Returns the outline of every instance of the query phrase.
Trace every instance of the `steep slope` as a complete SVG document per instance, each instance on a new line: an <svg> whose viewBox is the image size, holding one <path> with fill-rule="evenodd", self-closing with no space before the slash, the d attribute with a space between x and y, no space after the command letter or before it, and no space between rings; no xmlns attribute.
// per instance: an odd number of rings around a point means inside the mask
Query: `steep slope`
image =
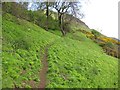
<svg viewBox="0 0 120 90"><path fill-rule="evenodd" d="M90 30L90 28L81 20L71 15L67 14L65 15L64 16L64 20L68 21L72 30L76 30L82 28L80 29ZM51 15L54 20L58 20L57 13L52 11L51 10ZM73 25L73 23L74 23L74 24Z"/></svg>
<svg viewBox="0 0 120 90"><path fill-rule="evenodd" d="M75 31L79 29L88 31L92 31L91 30L84 22L77 18L72 16L71 18L73 19L70 21L70 26L73 31ZM67 20L69 18L69 14L68 16Z"/></svg>
<svg viewBox="0 0 120 90"><path fill-rule="evenodd" d="M57 42L49 49L49 60L48 79L48 86L46 87L51 87L51 88L55 87L55 88L59 87L64 88L70 87L71 88L76 87L85 88L110 88L117 87L118 83L117 81L118 79L118 59L112 57L105 54L99 46L89 39L84 36L82 39L76 40L72 40L68 38L64 38L59 41L55 41ZM80 36L82 36L82 33L79 33Z"/></svg>
<svg viewBox="0 0 120 90"><path fill-rule="evenodd" d="M101 87L112 88L116 88L118 84L118 61L117 59L110 56L106 55L98 45L89 39L82 33L81 32L77 33L77 32L73 35L69 34L65 37L61 37L48 32L34 24L24 20L22 20L13 16L9 14L5 14L3 17L3 23L2 27L3 31L3 41L2 46L3 44L2 53L2 64L3 68L2 69L3 83L2 87L5 88L20 87L18 88L25 87L38 87L40 82L40 78L39 74L42 67L43 66L41 62L42 59L41 52L43 53L45 52L44 50L45 46L52 42L54 42L54 44L49 47L46 53L48 53L47 59L48 63L48 68L46 82L46 87L51 88L70 88L74 87L81 88L96 88Z"/></svg>
<svg viewBox="0 0 120 90"><path fill-rule="evenodd" d="M42 68L41 61L42 56L40 55L40 51L42 52L44 47L49 43L55 39L60 38L48 32L34 24L28 22L24 20L20 20L20 19L10 15L11 14L7 14L3 16L3 23L2 27L3 33L2 52L2 64L3 68L2 72L3 80L2 79L3 84L2 88L11 88L16 86L17 87L30 87L30 82L34 81L35 85L34 87L38 87L37 85L38 85L40 80L39 77L39 73L41 66Z"/></svg>

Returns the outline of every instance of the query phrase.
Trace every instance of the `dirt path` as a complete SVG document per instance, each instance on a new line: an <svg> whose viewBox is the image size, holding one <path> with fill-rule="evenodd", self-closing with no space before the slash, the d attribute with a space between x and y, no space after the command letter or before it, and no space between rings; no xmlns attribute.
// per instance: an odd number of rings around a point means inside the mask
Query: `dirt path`
<svg viewBox="0 0 120 90"><path fill-rule="evenodd" d="M41 61L43 66L42 67L42 68L40 72L40 84L39 88L45 88L46 84L46 75L48 68L47 55L48 57L48 47L46 45L43 56L42 61Z"/></svg>
<svg viewBox="0 0 120 90"><path fill-rule="evenodd" d="M40 53L42 54L42 59L41 64L42 62L42 68L40 72L40 81L39 88L45 88L46 86L46 80L47 82L46 78L47 74L46 76L48 68L48 61L47 63L48 55L48 50L53 43L46 45L46 47L44 49L44 53Z"/></svg>

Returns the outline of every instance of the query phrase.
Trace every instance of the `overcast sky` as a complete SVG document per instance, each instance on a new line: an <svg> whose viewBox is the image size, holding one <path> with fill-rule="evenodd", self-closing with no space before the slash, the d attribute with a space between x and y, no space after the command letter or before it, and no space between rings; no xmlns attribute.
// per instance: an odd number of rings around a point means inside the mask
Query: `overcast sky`
<svg viewBox="0 0 120 90"><path fill-rule="evenodd" d="M110 37L114 37L118 38L118 1L120 1L120 0L89 0L89 2L85 4L86 3L83 3L83 7L82 10L85 14L85 18L81 20L83 21L91 28L95 29L99 31L105 35Z"/></svg>

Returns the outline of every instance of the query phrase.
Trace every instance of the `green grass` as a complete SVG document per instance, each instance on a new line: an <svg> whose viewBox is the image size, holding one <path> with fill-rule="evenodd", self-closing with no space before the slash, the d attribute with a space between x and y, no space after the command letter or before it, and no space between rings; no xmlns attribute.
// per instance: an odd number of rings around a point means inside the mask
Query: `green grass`
<svg viewBox="0 0 120 90"><path fill-rule="evenodd" d="M2 52L1 54L2 48L2 15L0 15L0 89L2 89L2 58L1 60L2 56ZM0 12L2 12L2 8L0 8Z"/></svg>
<svg viewBox="0 0 120 90"><path fill-rule="evenodd" d="M32 87L32 85L30 85L29 81L34 81L34 82L37 88L38 87L40 80L40 78L39 73L42 66L41 61L42 58L40 53L46 45L52 42L54 42L54 43L48 50L48 66L49 64L47 75L47 87L50 88L66 88L70 87L70 88L74 87L79 88L99 88L97 87L106 88L113 88L117 87L118 83L118 61L117 59L110 56L106 55L98 45L86 37L83 33L79 32L69 33L64 37L60 37L61 35L59 31L57 30L52 31L52 29L48 32L34 24L24 20L15 17L9 14L5 14L3 17L2 34L3 34L2 49L2 84L3 82L2 87L5 88L12 88L16 85L18 87Z"/></svg>
<svg viewBox="0 0 120 90"><path fill-rule="evenodd" d="M83 41L84 42L85 40L85 42L89 41L87 42L91 41L84 35L86 34L81 33L83 32L77 31L75 32L71 32L66 35L66 37L67 37L74 40Z"/></svg>
<svg viewBox="0 0 120 90"><path fill-rule="evenodd" d="M61 36L62 36L62 34L60 30L53 30L49 29L48 32L50 32L56 35Z"/></svg>
<svg viewBox="0 0 120 90"><path fill-rule="evenodd" d="M53 40L58 37L53 34L47 32L43 29L34 24L27 22L28 21L18 19L13 16L9 15L11 14L7 14L3 16L3 24L2 29L3 27L3 39L2 46L3 44L2 51L3 49L2 58L2 65L3 63L2 76L3 88L10 88L14 87L14 83L15 83L17 87L27 87L30 85L23 85L25 81L26 82L31 80L35 81L36 85L39 83L39 72L41 67L41 63L40 50L41 49L49 43L53 41ZM39 52L36 52L37 51ZM26 73L23 73L24 72Z"/></svg>
<svg viewBox="0 0 120 90"><path fill-rule="evenodd" d="M47 87L50 88L59 88L57 87L66 88L88 88L110 88L117 87L118 83L117 81L118 79L118 73L117 68L118 64L117 59L114 58L106 55L107 54L104 54L99 46L95 44L91 41L87 42L81 42L73 40L71 40L68 38L63 38L65 39L58 40L49 50L49 68L47 77L49 81L48 82Z"/></svg>

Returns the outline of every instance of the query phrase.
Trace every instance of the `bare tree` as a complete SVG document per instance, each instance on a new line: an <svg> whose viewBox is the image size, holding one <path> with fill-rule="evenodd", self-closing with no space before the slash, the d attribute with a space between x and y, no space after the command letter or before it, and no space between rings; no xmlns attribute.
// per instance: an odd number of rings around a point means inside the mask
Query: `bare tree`
<svg viewBox="0 0 120 90"><path fill-rule="evenodd" d="M46 30L48 30L49 18L50 14L51 16L50 9L48 8L52 7L53 3L54 2L49 2L49 0L48 0L45 2L46 1L38 2L37 1L38 7L37 9L40 9L45 10L46 18Z"/></svg>
<svg viewBox="0 0 120 90"><path fill-rule="evenodd" d="M70 17L66 19L65 19L67 14L69 14L75 17L81 16L84 14L81 14L80 10L81 6L80 2L82 1L78 0L74 0L74 2L70 2L67 0L52 0L55 2L51 2L48 0L46 2L42 1L41 2L37 2L37 4L40 6L38 8L45 10L46 16L46 30L48 30L49 21L49 17L51 14L50 15L50 10L51 10L55 9L57 12L58 16L58 20L60 29L63 36L66 34L66 33L64 26L69 24L73 17L70 18Z"/></svg>
<svg viewBox="0 0 120 90"><path fill-rule="evenodd" d="M55 8L58 14L59 26L61 30L63 36L67 33L65 32L63 23L65 22L64 19L64 15L68 14L72 14L73 16L77 17L77 15L81 15L79 13L79 7L80 9L79 4L80 2L76 0L76 2L70 2L66 0L56 0L53 7ZM71 20L70 18L69 20ZM68 22L69 22L69 21L68 20Z"/></svg>

